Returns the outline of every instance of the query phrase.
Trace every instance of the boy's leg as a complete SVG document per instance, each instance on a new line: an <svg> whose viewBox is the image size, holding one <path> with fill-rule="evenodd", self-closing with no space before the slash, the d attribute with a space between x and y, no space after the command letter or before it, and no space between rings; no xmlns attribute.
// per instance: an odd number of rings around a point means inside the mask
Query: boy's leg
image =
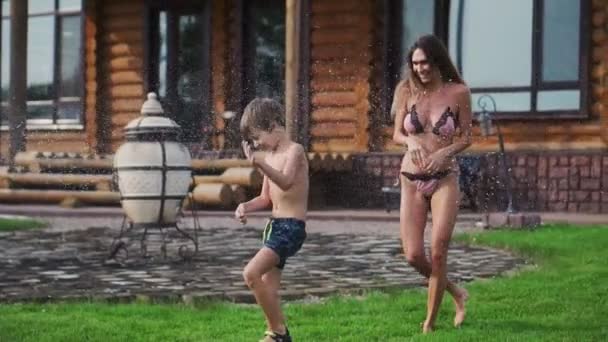
<svg viewBox="0 0 608 342"><path fill-rule="evenodd" d="M267 247L263 247L246 266L243 272L243 276L247 285L253 292L257 302L262 308L265 314L270 330L283 335L285 332L284 318L280 308L280 303L278 294L281 272L276 266L279 262L279 257L274 251ZM265 275L266 282L261 278Z"/></svg>
<svg viewBox="0 0 608 342"><path fill-rule="evenodd" d="M282 270L276 267L274 267L262 276L262 282L264 283L264 287L268 292L271 297L271 307L276 309L276 314L277 319L275 322L269 321L269 329L280 334L284 334L286 329L285 318L282 311L280 297L279 293L282 274Z"/></svg>

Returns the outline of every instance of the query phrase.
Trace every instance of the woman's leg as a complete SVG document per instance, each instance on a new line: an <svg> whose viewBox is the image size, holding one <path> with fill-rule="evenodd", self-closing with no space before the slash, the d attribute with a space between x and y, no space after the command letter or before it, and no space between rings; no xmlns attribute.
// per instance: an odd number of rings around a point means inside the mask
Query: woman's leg
<svg viewBox="0 0 608 342"><path fill-rule="evenodd" d="M416 185L412 183L401 174L400 229L401 238L405 256L408 263L424 276L428 278L430 274L430 265L427 260L424 251L424 232L427 220L428 209L429 205L427 200L416 189Z"/></svg>
<svg viewBox="0 0 608 342"><path fill-rule="evenodd" d="M432 267L424 253L424 229L426 224L428 208L428 200L421 195L416 189L416 186L401 175L401 199L400 214L401 236L406 259L409 264L426 278L430 278ZM448 281L447 284L447 291L451 294L454 299L456 310L456 314L459 321L457 325L461 323L464 318L464 305L467 295L465 290Z"/></svg>
<svg viewBox="0 0 608 342"><path fill-rule="evenodd" d="M432 222L433 222L431 238L431 270L429 280L429 288L427 306L427 317L423 327L423 331L427 332L432 330L434 325L439 307L445 290L449 287L455 300L457 309L457 317L459 320L464 319L464 302L466 299L466 292L457 288L453 283L448 286L447 273L447 255L449 244L451 238L455 223L459 205L459 192L457 174L451 174L443 179L432 196L431 201Z"/></svg>

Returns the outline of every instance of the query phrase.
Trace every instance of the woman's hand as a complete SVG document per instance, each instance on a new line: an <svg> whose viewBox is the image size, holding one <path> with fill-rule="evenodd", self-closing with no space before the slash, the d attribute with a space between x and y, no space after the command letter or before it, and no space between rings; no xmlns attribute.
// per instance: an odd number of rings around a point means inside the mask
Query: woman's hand
<svg viewBox="0 0 608 342"><path fill-rule="evenodd" d="M424 170L428 162L428 152L418 143L413 139L409 138L407 142L407 149L411 159L415 166L422 170Z"/></svg>
<svg viewBox="0 0 608 342"><path fill-rule="evenodd" d="M424 169L427 173L431 174L440 171L448 160L448 156L443 150L439 150L434 152L427 156L426 161L427 161Z"/></svg>

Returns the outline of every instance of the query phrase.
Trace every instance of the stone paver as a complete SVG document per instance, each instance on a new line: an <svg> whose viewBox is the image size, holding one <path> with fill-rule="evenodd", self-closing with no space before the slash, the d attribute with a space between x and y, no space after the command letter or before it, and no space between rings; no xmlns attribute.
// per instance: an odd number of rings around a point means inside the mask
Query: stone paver
<svg viewBox="0 0 608 342"><path fill-rule="evenodd" d="M84 298L128 300L140 297L192 301L211 298L245 302L253 302L253 297L245 286L241 274L243 267L261 245L261 231L262 219L251 219L248 226L240 226L232 220L212 219L201 220L205 229L199 231L200 252L190 261L184 262L176 256L179 246L189 243L171 230L167 231L167 259L161 259L159 234L148 235L147 245L150 258L140 258L137 240L129 246L129 257L123 264L105 263L113 239L119 232L120 218L66 218L56 217L49 220L52 226L42 231L26 231L14 233L0 233L0 301L38 300ZM383 222L378 224L337 221L312 221L308 223L308 238L299 254L289 260L285 269L282 295L285 300L321 296L337 293L358 292L368 289L401 288L423 285L423 278L407 265L402 255L398 233L398 224ZM513 268L524 261L501 251L452 245L449 254L449 277L457 281L469 281L476 278L490 277ZM192 222L185 219L183 226L188 227ZM134 238L139 236L136 230Z"/></svg>

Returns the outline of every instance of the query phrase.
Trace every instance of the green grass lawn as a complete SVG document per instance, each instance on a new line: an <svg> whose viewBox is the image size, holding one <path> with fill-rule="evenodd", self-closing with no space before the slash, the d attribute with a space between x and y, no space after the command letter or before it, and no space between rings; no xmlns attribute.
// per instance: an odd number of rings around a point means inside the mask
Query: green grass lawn
<svg viewBox="0 0 608 342"><path fill-rule="evenodd" d="M26 218L14 217L0 217L0 232L4 232L21 230L41 228L45 226L45 223L31 219Z"/></svg>
<svg viewBox="0 0 608 342"><path fill-rule="evenodd" d="M446 295L438 320L437 331L430 336L421 335L419 324L425 317L425 291L412 290L389 293L372 293L364 297L336 297L317 304L292 303L285 306L293 336L296 341L397 341L411 340L458 341L604 341L608 339L608 227L583 228L571 226L548 226L534 231L494 231L475 235L458 237L461 241L508 249L533 260L537 266L529 267L513 275L490 280L481 280L465 285L472 296L468 304L468 317L461 329L451 328L453 312L452 303ZM69 304L25 304L0 306L0 341L257 341L263 332L263 318L257 307L220 303L213 303L192 307L181 305L73 303Z"/></svg>

